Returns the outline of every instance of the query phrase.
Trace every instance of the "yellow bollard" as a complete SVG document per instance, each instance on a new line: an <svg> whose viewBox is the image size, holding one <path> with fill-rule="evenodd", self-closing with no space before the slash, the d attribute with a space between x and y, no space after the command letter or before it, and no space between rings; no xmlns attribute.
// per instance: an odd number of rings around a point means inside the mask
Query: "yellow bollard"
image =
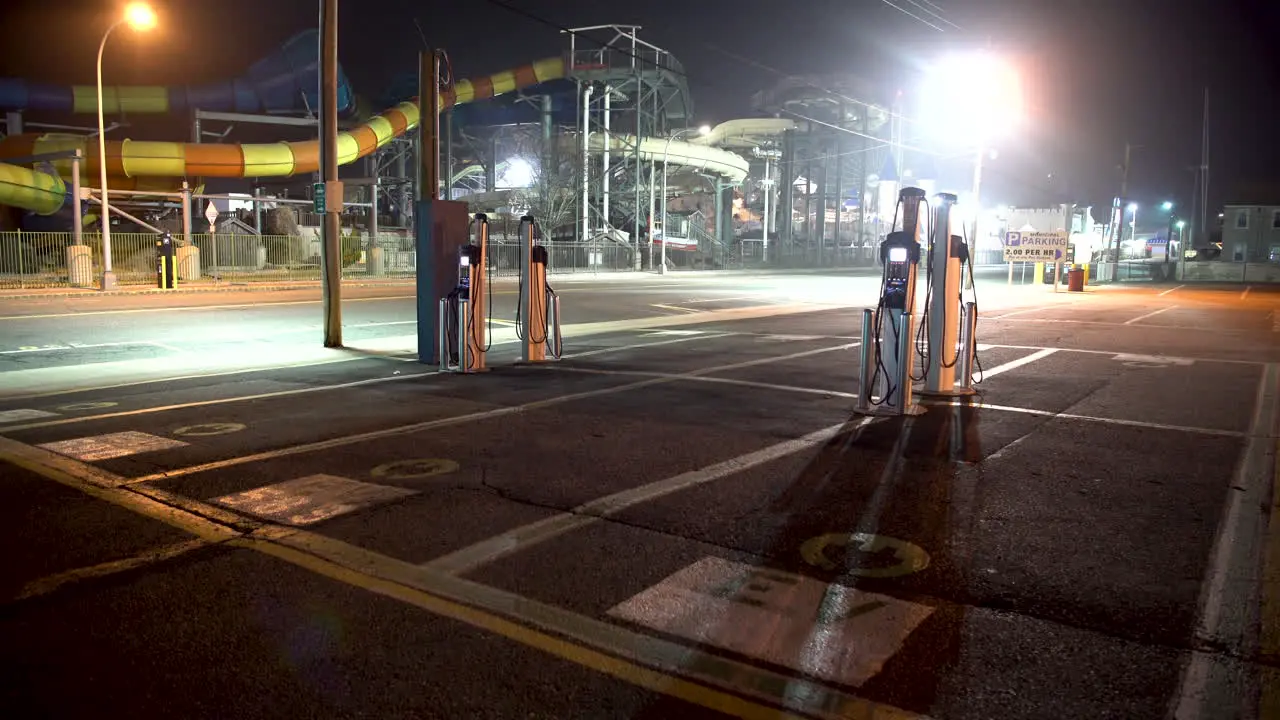
<svg viewBox="0 0 1280 720"><path fill-rule="evenodd" d="M1033 284L1040 285L1044 283L1044 277L1045 263L1041 262L1036 262L1034 267Z"/></svg>

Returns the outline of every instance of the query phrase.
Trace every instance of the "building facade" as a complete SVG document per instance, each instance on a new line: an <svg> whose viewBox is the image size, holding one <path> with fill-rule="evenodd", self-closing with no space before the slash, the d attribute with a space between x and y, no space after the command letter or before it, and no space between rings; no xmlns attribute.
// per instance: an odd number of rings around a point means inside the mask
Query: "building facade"
<svg viewBox="0 0 1280 720"><path fill-rule="evenodd" d="M1224 206L1223 217L1221 260L1232 262L1261 262L1280 263L1280 205L1232 205Z"/></svg>

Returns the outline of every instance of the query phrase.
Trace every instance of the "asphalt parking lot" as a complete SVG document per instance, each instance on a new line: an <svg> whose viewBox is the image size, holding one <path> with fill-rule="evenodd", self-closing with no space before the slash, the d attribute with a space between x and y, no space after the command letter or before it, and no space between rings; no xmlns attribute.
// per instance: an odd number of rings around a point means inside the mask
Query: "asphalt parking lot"
<svg viewBox="0 0 1280 720"><path fill-rule="evenodd" d="M561 361L517 366L515 345L495 345L486 374L439 374L402 353L369 354L339 363L196 376L0 399L0 536L19 551L0 579L0 643L8 677L0 703L52 718L97 713L194 717L703 717L1164 718L1268 717L1280 687L1280 534L1273 516L1280 377L1279 292L1156 286L1101 292L1028 295L981 318L979 395L962 401L928 401L922 416L872 419L855 414L861 314L852 306L745 318L716 313L744 303L713 299L676 325L597 332L571 339Z"/></svg>

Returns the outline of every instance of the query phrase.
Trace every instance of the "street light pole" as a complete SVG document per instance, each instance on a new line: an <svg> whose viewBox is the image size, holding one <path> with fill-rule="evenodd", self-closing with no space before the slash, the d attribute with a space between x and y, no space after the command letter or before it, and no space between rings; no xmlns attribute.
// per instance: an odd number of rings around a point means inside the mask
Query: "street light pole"
<svg viewBox="0 0 1280 720"><path fill-rule="evenodd" d="M666 254L668 236L666 236L668 179L668 158L669 150L672 140L684 131L678 131L668 136L665 144L663 157L662 168L661 213L661 229L662 239L660 269L660 275L667 275Z"/></svg>
<svg viewBox="0 0 1280 720"><path fill-rule="evenodd" d="M97 54L96 66L97 116L98 126L99 170L101 209L100 221L102 229L103 255L103 273L101 281L101 290L105 291L113 289L115 285L111 251L109 191L106 158L103 89L103 58L106 44L112 32L119 26L127 23L136 30L148 30L155 25L155 16L150 7L142 3L136 3L127 7L123 16L109 27L103 35ZM117 109L119 109L119 100L117 96Z"/></svg>

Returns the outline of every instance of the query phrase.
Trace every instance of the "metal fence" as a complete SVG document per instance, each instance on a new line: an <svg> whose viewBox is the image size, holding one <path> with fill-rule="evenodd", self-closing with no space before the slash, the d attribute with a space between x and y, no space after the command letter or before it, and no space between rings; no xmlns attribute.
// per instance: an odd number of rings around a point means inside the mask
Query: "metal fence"
<svg viewBox="0 0 1280 720"><path fill-rule="evenodd" d="M319 237L193 234L190 243L175 235L178 281L244 283L316 281L321 277ZM76 246L70 233L0 232L0 289L67 287L99 287L103 267L101 234L84 232L81 246ZM343 278L373 281L415 277L417 262L413 237L396 234L382 234L372 243L369 238L353 234L341 238ZM549 247L549 273L602 273L631 270L635 266L632 248L610 243L553 242ZM147 233L112 233L112 267L119 285L152 285L156 283L156 235ZM496 275L518 275L521 246L513 240L491 239L490 258Z"/></svg>

